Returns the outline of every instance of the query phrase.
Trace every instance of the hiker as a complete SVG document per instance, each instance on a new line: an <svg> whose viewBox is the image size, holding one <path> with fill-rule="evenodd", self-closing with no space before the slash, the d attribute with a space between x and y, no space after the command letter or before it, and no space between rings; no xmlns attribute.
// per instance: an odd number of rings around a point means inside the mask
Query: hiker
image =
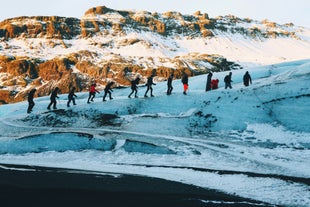
<svg viewBox="0 0 310 207"><path fill-rule="evenodd" d="M152 73L152 75L148 77L146 85L147 87L147 89L145 93L144 97L148 97L147 94L150 89L151 97L154 97L153 92L153 90L152 85L156 85L157 84L153 83L153 79L154 75Z"/></svg>
<svg viewBox="0 0 310 207"><path fill-rule="evenodd" d="M206 91L210 91L211 89L211 81L213 74L210 72L209 72L207 77L206 90Z"/></svg>
<svg viewBox="0 0 310 207"><path fill-rule="evenodd" d="M231 82L234 82L231 80L232 74L232 72L229 73L229 74L225 76L224 80L225 84L225 89L229 88L232 89Z"/></svg>
<svg viewBox="0 0 310 207"><path fill-rule="evenodd" d="M139 75L135 80L131 81L131 90L132 90L128 97L129 98L131 98L131 96L134 92L135 94L135 98L138 98L137 94L138 90L137 84L138 86L140 79Z"/></svg>
<svg viewBox="0 0 310 207"><path fill-rule="evenodd" d="M211 89L213 90L218 89L218 87L219 79L212 79L211 84Z"/></svg>
<svg viewBox="0 0 310 207"><path fill-rule="evenodd" d="M250 85L248 84L252 84L252 80L250 75L248 71L247 70L243 77L243 82L245 87L246 85L246 87Z"/></svg>
<svg viewBox="0 0 310 207"><path fill-rule="evenodd" d="M70 107L70 103L72 100L74 106L75 105L76 105L75 101L75 97L77 97L75 94L75 89L77 88L73 87L70 91L68 95L68 98L67 107Z"/></svg>
<svg viewBox="0 0 310 207"><path fill-rule="evenodd" d="M103 97L103 101L107 101L105 99L107 95L108 93L109 95L110 100L112 100L113 99L111 95L113 93L111 93L113 90L111 88L114 83L113 81L112 81L108 83L105 88L104 91L105 92Z"/></svg>
<svg viewBox="0 0 310 207"><path fill-rule="evenodd" d="M33 100L34 99L34 95L36 91L35 87L34 89L31 90L28 95L28 107L27 112L28 114L31 113L33 108L35 104Z"/></svg>
<svg viewBox="0 0 310 207"><path fill-rule="evenodd" d="M167 95L171 95L173 89L172 84L173 79L174 75L173 72L169 77L167 81Z"/></svg>
<svg viewBox="0 0 310 207"><path fill-rule="evenodd" d="M50 108L53 104L53 109L57 109L56 105L57 103L56 98L60 98L57 96L60 91L60 90L57 86L52 92L50 97L50 101L51 101L47 108L49 111L50 109Z"/></svg>
<svg viewBox="0 0 310 207"><path fill-rule="evenodd" d="M93 83L90 88L89 93L89 97L87 102L89 105L90 101L94 102L95 95L96 93L100 94L101 93L97 90L96 89L96 83Z"/></svg>
<svg viewBox="0 0 310 207"><path fill-rule="evenodd" d="M183 84L183 90L184 88L183 93L185 95L187 95L188 85L188 75L184 72L183 71L183 75L181 80Z"/></svg>

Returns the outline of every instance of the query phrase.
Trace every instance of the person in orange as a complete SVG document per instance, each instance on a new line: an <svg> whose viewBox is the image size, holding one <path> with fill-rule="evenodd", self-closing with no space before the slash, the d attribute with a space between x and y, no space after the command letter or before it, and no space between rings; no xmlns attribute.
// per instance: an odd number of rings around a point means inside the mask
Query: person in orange
<svg viewBox="0 0 310 207"><path fill-rule="evenodd" d="M184 71L183 73L182 80L181 80L183 84L183 90L184 88L183 93L185 95L187 95L188 85L188 76Z"/></svg>

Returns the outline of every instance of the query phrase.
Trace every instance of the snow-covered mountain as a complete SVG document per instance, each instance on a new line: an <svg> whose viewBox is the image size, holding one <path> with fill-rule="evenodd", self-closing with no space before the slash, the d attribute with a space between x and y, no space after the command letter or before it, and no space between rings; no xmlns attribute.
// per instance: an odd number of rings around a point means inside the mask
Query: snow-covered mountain
<svg viewBox="0 0 310 207"><path fill-rule="evenodd" d="M309 206L310 153L309 104L310 90L309 86L310 72L310 59L264 66L254 67L249 70L254 83L248 87L243 87L242 78L247 69L234 70L232 75L233 89L224 89L222 80L228 72L215 72L212 77L220 80L219 89L205 92L206 74L189 78L189 95L183 95L181 80L174 80L173 85L174 89L172 95L166 96L166 82L159 82L154 88L154 98L142 98L146 88L142 84L139 88L139 98L128 99L130 88L120 88L113 91L113 99L102 103L102 94L98 94L93 103L87 104L88 92L77 93L77 105L67 108L67 94L61 95L58 104L58 110L48 112L49 97L42 97L35 99L34 113L26 114L27 103L23 102L0 106L0 163L31 165L89 170L98 173L122 173L160 178L180 182L260 201L270 205L291 206ZM213 203L212 199L200 201L207 204Z"/></svg>
<svg viewBox="0 0 310 207"><path fill-rule="evenodd" d="M310 152L309 104L310 90L309 86L310 72L310 29L296 26L291 23L282 25L266 20L260 21L229 16L211 18L205 13L197 12L191 16L176 12L154 13L143 11L119 11L101 6L89 9L81 19L62 17L21 17L8 19L0 23L0 101L7 104L0 106L0 168L7 168L3 164L17 164L87 170L100 174L111 173L137 175L166 179L255 200L261 203L240 203L249 206L265 205L298 206L309 206ZM117 86L113 92L113 100L102 101L102 93L97 95L93 103L87 104L89 83L96 80L100 92L110 80L117 81ZM57 85L63 91L58 102L58 110L46 110L50 100L48 95ZM154 91L155 97L144 98L146 76L156 72ZM128 98L130 80L139 75L142 79L139 88L139 98ZM205 93L206 75L208 71L213 71L213 79L220 79L219 88ZM27 115L27 94L33 87L37 88L34 111ZM73 86L77 88L77 105L67 108L67 92ZM190 74L188 95L183 95L180 78L183 72ZM166 79L173 71L174 77L172 95L166 96ZM223 80L228 71L232 71L233 89L224 89ZM248 87L243 86L242 77L247 70L253 78L253 84ZM201 203L216 204L218 201L201 199Z"/></svg>
<svg viewBox="0 0 310 207"><path fill-rule="evenodd" d="M310 30L290 23L282 25L266 20L260 21L249 19L242 19L230 15L211 18L206 14L199 11L192 15L185 15L178 12L152 13L145 11L119 11L101 6L87 10L81 19L62 17L21 17L4 20L0 25L0 99L2 103L8 103L24 100L30 89L36 87L38 91L38 96L45 96L56 86L60 87L63 93L67 93L70 87L75 86L78 91L87 91L91 81L96 80L100 88L104 88L107 82L112 79L121 87L129 85L132 78L137 75L141 75L144 81L155 69L158 81L165 80L173 70L176 78L180 78L183 70L191 76L207 73L209 71L223 71L310 58Z"/></svg>

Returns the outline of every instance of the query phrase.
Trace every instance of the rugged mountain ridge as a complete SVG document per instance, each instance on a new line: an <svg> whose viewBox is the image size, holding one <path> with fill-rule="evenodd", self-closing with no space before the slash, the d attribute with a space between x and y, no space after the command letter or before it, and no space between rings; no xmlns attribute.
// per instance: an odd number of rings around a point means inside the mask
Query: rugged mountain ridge
<svg viewBox="0 0 310 207"><path fill-rule="evenodd" d="M185 72L192 76L210 71L221 71L237 69L243 67L239 63L220 54L201 51L192 51L177 42L183 40L189 42L199 39L208 40L213 39L222 34L236 34L254 41L264 41L271 38L285 38L297 40L301 40L292 23L281 25L266 20L259 22L249 19L241 19L231 15L223 17L209 18L208 14L198 11L192 15L184 15L178 12L152 13L145 11L118 11L102 6L88 9L81 19L52 16L17 17L5 20L0 23L0 99L2 103L9 103L24 100L31 88L36 87L38 91L38 96L48 95L55 86L60 87L63 93L67 93L70 87L74 86L80 91L86 91L90 83L95 80L103 88L106 83L112 79L116 81L119 87L128 86L133 78L138 75L142 76L142 83L150 73L156 72L158 82L164 80L173 72L176 78L180 78L182 73Z"/></svg>

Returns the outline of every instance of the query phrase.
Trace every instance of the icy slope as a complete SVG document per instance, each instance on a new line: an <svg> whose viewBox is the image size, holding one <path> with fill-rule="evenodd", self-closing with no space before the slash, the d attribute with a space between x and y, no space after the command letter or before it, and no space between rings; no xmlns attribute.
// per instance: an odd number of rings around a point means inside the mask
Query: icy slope
<svg viewBox="0 0 310 207"><path fill-rule="evenodd" d="M309 190L310 162L309 102L310 60L300 61L248 69L253 79L253 84L245 89L242 83L242 77L246 70L233 71L233 89L225 90L222 81L226 73L214 73L213 77L220 80L220 88L209 92L204 91L206 80L206 75L190 78L188 96L182 95L182 86L180 80L174 80L173 84L174 90L171 96L166 95L166 82L158 83L154 88L155 97L131 99L127 97L130 92L129 88L115 89L113 93L114 99L102 103L102 93L97 95L94 103L86 104L88 93L78 93L77 105L68 109L66 105L66 94L61 95L57 111L48 111L46 108L49 102L48 96L35 99L36 104L33 114L26 115L27 102L0 106L1 132L0 140L1 152L0 159L2 163L27 164L93 170L104 172L129 173L162 178L214 189L274 204L288 206L310 206ZM146 88L141 85L138 96L142 97Z"/></svg>

